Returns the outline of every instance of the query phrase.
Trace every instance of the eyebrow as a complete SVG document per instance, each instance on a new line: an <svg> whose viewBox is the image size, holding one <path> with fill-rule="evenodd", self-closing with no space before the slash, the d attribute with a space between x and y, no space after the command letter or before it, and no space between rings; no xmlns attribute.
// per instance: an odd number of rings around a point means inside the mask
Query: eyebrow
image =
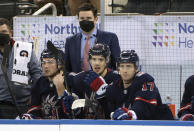
<svg viewBox="0 0 194 131"><path fill-rule="evenodd" d="M54 60L44 60L41 62L54 62Z"/></svg>
<svg viewBox="0 0 194 131"><path fill-rule="evenodd" d="M93 17L88 16L90 17L80 17L80 19L87 18L88 19Z"/></svg>
<svg viewBox="0 0 194 131"><path fill-rule="evenodd" d="M5 30L1 30L0 32L10 32L8 30L4 29Z"/></svg>

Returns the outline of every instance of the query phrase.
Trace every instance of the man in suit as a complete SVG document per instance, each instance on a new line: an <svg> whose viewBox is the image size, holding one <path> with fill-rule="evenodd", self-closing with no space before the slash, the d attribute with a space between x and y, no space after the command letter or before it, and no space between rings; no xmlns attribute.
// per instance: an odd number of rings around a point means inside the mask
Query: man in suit
<svg viewBox="0 0 194 131"><path fill-rule="evenodd" d="M89 3L85 3L78 8L78 12L77 13L80 26L81 30L81 32L76 34L73 36L69 37L66 39L65 50L65 54L66 66L67 72L73 72L77 73L83 71L85 71L91 69L90 65L86 62L88 62L88 57L87 57L89 49L97 42L98 43L103 43L109 45L111 53L111 58L110 63L108 66L113 69L116 69L116 58L119 56L120 52L120 48L117 35L113 33L109 32L102 31L96 28L96 24L98 20L97 14L97 10L93 5Z"/></svg>

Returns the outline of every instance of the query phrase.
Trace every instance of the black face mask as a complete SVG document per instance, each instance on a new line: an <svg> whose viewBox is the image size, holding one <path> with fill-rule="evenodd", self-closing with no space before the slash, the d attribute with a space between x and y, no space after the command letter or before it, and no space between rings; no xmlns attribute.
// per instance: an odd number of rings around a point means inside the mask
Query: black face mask
<svg viewBox="0 0 194 131"><path fill-rule="evenodd" d="M6 34L0 33L0 45L3 46L6 44L8 44L10 40L9 34Z"/></svg>
<svg viewBox="0 0 194 131"><path fill-rule="evenodd" d="M81 29L86 32L90 32L94 27L94 21L83 20L79 22Z"/></svg>

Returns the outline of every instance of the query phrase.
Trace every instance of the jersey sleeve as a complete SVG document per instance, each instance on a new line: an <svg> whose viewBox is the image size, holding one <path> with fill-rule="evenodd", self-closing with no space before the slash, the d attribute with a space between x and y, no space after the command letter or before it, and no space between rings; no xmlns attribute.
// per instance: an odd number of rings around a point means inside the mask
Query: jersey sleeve
<svg viewBox="0 0 194 131"><path fill-rule="evenodd" d="M83 80L85 76L86 72L81 72L76 74L74 73L72 74L71 72L68 76L68 82L71 87L72 91L72 93L74 93L80 98L84 98L84 93L83 95L84 89Z"/></svg>
<svg viewBox="0 0 194 131"><path fill-rule="evenodd" d="M33 85L31 93L31 102L30 107L27 113L30 114L34 115L37 119L42 117L41 110L41 105L40 90L39 91L40 83L40 79Z"/></svg>
<svg viewBox="0 0 194 131"><path fill-rule="evenodd" d="M194 79L193 79L194 77L191 77L187 79L185 83L184 91L181 103L181 107L178 113L178 114L179 119L180 117L186 114L188 114L192 113L190 108L191 106L191 102L192 92L191 94L192 90L192 86L194 86L194 83L192 82Z"/></svg>
<svg viewBox="0 0 194 131"><path fill-rule="evenodd" d="M143 120L155 119L153 118L157 108L158 102L159 97L158 99L158 97L159 93L157 88L156 87L154 82L153 81L151 82L146 82L142 85L142 89L140 89L140 90L136 92L133 104L132 105L131 110L135 111L136 114L138 119Z"/></svg>

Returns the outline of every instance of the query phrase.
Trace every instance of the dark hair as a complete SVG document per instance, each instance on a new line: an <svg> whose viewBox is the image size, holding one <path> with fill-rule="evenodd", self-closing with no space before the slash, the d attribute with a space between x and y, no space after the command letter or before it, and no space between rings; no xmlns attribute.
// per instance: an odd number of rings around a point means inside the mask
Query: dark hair
<svg viewBox="0 0 194 131"><path fill-rule="evenodd" d="M90 49L88 54L89 58L90 59L91 59L93 55L101 55L105 58L107 62L109 62L111 51L110 53L110 49L108 45L107 44L97 43L96 44L95 43L91 49Z"/></svg>
<svg viewBox="0 0 194 131"><path fill-rule="evenodd" d="M97 9L90 3L85 3L83 4L78 8L77 12L78 18L79 16L79 12L82 11L92 11L95 18L97 17Z"/></svg>
<svg viewBox="0 0 194 131"><path fill-rule="evenodd" d="M0 26L5 25L3 24L7 25L8 29L11 30L11 25L8 19L2 18L0 18Z"/></svg>

